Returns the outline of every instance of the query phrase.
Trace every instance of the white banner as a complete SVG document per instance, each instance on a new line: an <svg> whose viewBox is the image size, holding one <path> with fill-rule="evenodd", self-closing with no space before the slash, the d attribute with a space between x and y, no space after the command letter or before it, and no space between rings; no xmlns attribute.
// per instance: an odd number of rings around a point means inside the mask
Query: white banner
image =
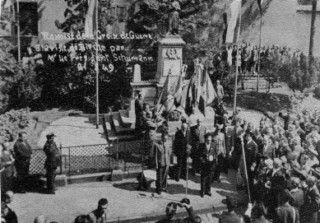
<svg viewBox="0 0 320 223"><path fill-rule="evenodd" d="M226 39L226 43L233 43L234 41L234 35L237 22L239 13L241 8L242 2L241 0L234 0L230 5L231 13L231 17L229 20L227 32Z"/></svg>

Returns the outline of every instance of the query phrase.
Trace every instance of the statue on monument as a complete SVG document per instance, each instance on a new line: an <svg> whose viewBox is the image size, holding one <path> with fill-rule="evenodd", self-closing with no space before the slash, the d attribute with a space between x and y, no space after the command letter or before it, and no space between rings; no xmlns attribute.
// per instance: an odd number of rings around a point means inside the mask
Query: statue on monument
<svg viewBox="0 0 320 223"><path fill-rule="evenodd" d="M178 1L174 1L172 4L173 11L170 14L169 18L168 31L167 35L178 35L179 33L179 21L180 17L179 15L181 10L180 5Z"/></svg>

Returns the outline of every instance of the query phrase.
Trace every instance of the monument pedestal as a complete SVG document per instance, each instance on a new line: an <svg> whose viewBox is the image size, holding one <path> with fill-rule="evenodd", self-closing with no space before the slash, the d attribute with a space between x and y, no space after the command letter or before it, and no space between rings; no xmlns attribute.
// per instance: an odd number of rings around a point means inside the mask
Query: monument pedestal
<svg viewBox="0 0 320 223"><path fill-rule="evenodd" d="M168 90L172 95L175 93L176 85L178 79L182 74L184 78L184 67L182 58L182 49L185 43L179 35L168 35L159 41L158 53L157 70L154 80L145 81L141 81L141 77L140 66L135 65L134 75L132 84L130 83L133 89L133 93L132 100L135 101L135 95L140 91L144 91L144 101L152 106L156 104L158 98L159 98L163 88L168 75ZM131 103L130 113L134 112L134 103Z"/></svg>

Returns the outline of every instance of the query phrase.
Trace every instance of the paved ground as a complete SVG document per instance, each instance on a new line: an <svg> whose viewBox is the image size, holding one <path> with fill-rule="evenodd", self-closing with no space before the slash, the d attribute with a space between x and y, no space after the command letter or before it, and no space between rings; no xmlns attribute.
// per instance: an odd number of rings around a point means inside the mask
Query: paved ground
<svg viewBox="0 0 320 223"><path fill-rule="evenodd" d="M169 193L164 193L160 196L154 193L154 183L152 183L152 189L148 192L135 191L136 182L133 180L127 180L120 183L102 182L97 182L69 185L65 187L59 187L55 195L51 195L36 193L16 194L11 207L17 212L20 223L28 222L32 222L35 217L42 214L49 216L52 219L65 223L73 221L75 217L81 214L85 214L96 208L97 202L100 198L105 197L109 199L108 217L110 221L114 221L160 215L164 214L166 204L172 201L179 201L185 197L185 187L186 183L184 180L177 182L169 179ZM199 178L193 177L188 184L188 195L195 209L195 210L206 209L213 212L214 208L219 211L225 209L225 205L220 202L228 195L237 198L245 196L235 191L234 183L235 173L231 172L228 177L224 177L221 183L216 183L212 184L212 197L207 196L202 199L199 195ZM140 192L147 196L143 198L139 197Z"/></svg>

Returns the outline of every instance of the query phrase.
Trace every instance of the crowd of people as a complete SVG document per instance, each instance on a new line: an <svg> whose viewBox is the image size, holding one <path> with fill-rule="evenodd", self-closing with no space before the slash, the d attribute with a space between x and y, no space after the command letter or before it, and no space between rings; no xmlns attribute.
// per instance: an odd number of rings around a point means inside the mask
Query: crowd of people
<svg viewBox="0 0 320 223"><path fill-rule="evenodd" d="M211 182L220 182L220 172L228 173L229 168L237 171L237 185L239 189L245 189L250 199L250 211L252 219L266 218L276 222L317 222L320 205L320 195L318 190L320 173L319 157L320 149L320 112L305 110L295 114L291 111L285 111L270 119L262 118L259 127L255 127L249 120L244 120L241 116L241 110L237 109L233 116L229 117L222 102L220 106L221 113L217 112L216 122L214 129L207 129L200 118L194 122L183 119L181 126L174 135L171 149L166 131L162 132L161 140L154 139L150 154L156 166L157 174L156 190L160 194L167 189L167 175L176 180L186 179L188 173L187 160L190 156L192 160L192 169L189 174L200 174L201 182L199 186L199 193L200 197L211 196ZM154 133L158 126L153 122ZM147 122L152 120L148 119L141 119Z"/></svg>
<svg viewBox="0 0 320 223"><path fill-rule="evenodd" d="M10 142L6 141L0 145L1 149L0 162L2 170L1 179L1 192L5 193L8 191L13 191L17 193L26 193L29 186L29 173L30 165L31 161L32 149L27 139L27 132L19 132L18 137L12 148L10 145ZM57 145L54 140L56 134L50 133L46 136L47 140L43 148L46 158L44 168L46 171L46 176L47 180L46 191L49 194L54 194L55 192L54 183L57 169L60 165L60 151Z"/></svg>
<svg viewBox="0 0 320 223"><path fill-rule="evenodd" d="M320 138L319 132L320 116L319 112L305 110L299 114L287 113L280 113L271 123L264 119L261 120L259 128L255 128L251 123L236 117L235 123L235 127L227 132L233 140L229 154L230 167L238 170L238 181L239 187L249 188L248 193L251 199L255 204L264 206L265 211L264 216L277 222L317 222L320 202L320 196L318 188L319 166Z"/></svg>
<svg viewBox="0 0 320 223"><path fill-rule="evenodd" d="M222 51L217 53L213 58L213 62L211 67L218 67L222 61L230 67L232 66L235 67L238 61L238 69L241 74L248 74L250 73L254 75L258 73L259 48L257 45L252 46L250 43L243 42L239 47L240 53L238 55L237 50L237 45L232 45L224 47ZM300 65L300 62L306 60L306 55L299 50L293 50L289 47L276 45L270 46L262 46L260 49L260 58L262 66L263 66L265 60L274 60L283 63L291 62Z"/></svg>

